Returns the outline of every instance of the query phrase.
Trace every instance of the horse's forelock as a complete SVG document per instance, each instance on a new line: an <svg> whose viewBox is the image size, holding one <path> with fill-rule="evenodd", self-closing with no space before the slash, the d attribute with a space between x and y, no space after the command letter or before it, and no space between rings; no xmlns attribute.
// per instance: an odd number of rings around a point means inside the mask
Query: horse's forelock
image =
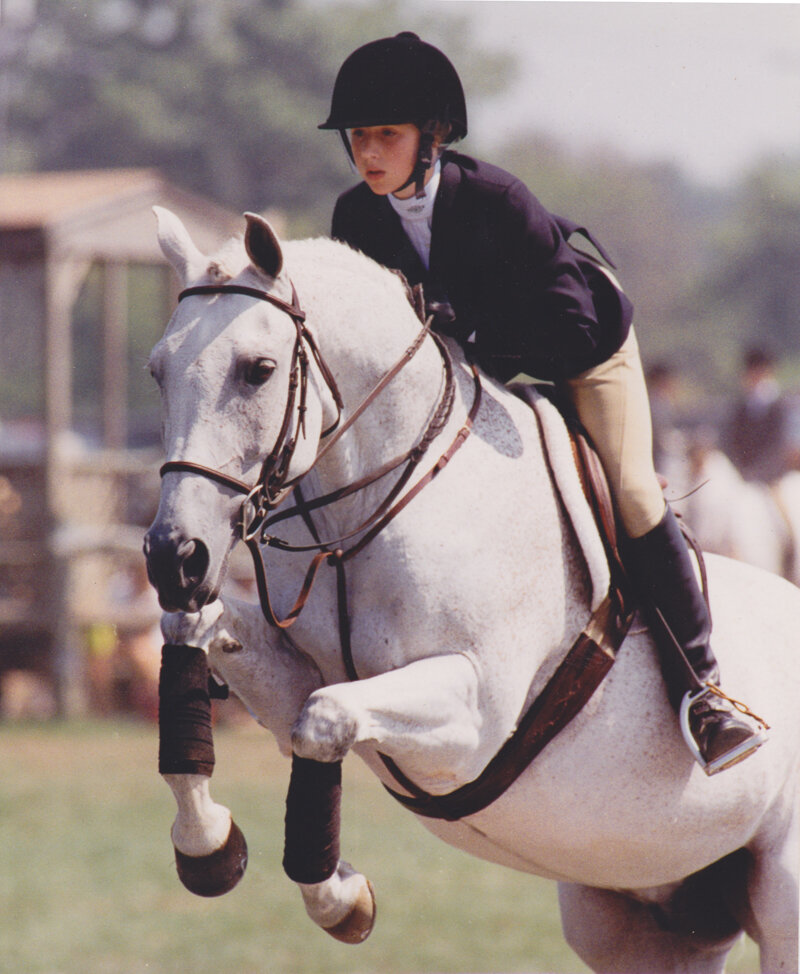
<svg viewBox="0 0 800 974"><path fill-rule="evenodd" d="M215 283L220 283L230 280L238 275L248 265L248 258L244 246L243 237L237 236L227 240L210 259L206 272L208 277Z"/></svg>

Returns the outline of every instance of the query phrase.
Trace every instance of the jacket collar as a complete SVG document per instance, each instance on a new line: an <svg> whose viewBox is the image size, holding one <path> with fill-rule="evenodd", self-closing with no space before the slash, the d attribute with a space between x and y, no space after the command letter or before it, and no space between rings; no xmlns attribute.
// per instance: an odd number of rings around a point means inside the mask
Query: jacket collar
<svg viewBox="0 0 800 974"><path fill-rule="evenodd" d="M440 179L440 183L434 210L434 222L439 214L449 211L454 199L462 178L461 170L455 159L455 154L447 151L443 153Z"/></svg>
<svg viewBox="0 0 800 974"><path fill-rule="evenodd" d="M412 243L403 229L400 219L387 198L377 197L368 190L368 198L372 198L385 228L384 232L391 233L390 246L401 269L416 280L426 281L434 274L441 261L441 251L447 247L449 215L454 200L462 179L462 173L454 153L446 151L442 157L440 181L433 212L432 237L430 260L430 268L427 272Z"/></svg>
<svg viewBox="0 0 800 974"><path fill-rule="evenodd" d="M443 259L443 248L447 248L447 241L449 237L449 219L455 197L461 182L462 174L460 168L453 158L453 154L445 152L442 157L442 162L439 187L433 212L431 247L429 263L431 274L435 274Z"/></svg>

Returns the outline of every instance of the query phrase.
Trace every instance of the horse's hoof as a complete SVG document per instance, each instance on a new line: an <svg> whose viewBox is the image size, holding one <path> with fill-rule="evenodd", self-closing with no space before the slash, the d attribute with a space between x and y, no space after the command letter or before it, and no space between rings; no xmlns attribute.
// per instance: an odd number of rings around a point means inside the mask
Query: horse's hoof
<svg viewBox="0 0 800 974"><path fill-rule="evenodd" d="M338 941L349 944L358 944L366 940L373 928L376 914L376 904L373 886L370 881L366 880L352 909L340 922L331 927L322 928Z"/></svg>
<svg viewBox="0 0 800 974"><path fill-rule="evenodd" d="M175 848L175 859L179 878L187 889L198 896L213 897L225 894L236 886L244 874L247 863L247 845L243 834L236 824L231 820L230 832L225 844L218 850L208 855L195 857L186 855Z"/></svg>

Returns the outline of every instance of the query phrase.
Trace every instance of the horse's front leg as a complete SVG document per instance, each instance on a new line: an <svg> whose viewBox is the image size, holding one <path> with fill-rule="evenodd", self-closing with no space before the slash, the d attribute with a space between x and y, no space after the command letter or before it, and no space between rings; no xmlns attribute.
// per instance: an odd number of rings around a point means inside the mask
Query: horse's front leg
<svg viewBox="0 0 800 974"><path fill-rule="evenodd" d="M160 730L159 767L176 800L177 814L171 831L179 877L187 888L200 895L213 896L227 892L240 880L246 866L246 844L228 809L212 800L209 784L214 765L209 687L217 685L209 679L209 663L240 695L258 721L273 732L283 753L290 752L290 728L308 695L322 683L318 669L306 658L298 654L270 632L265 633L259 607L234 599L226 599L224 607L219 600L196 614L165 614L161 622L165 643L162 653L159 718Z"/></svg>
<svg viewBox="0 0 800 974"><path fill-rule="evenodd" d="M220 639L218 623L223 610L221 604L215 604L196 614L165 614L162 620L162 631L165 641L159 683L159 769L176 800L177 813L171 832L178 874L186 887L198 895L209 896L221 895L234 887L243 875L247 860L246 844L228 809L211 799L209 784L215 761L212 732L210 677L207 655L208 643Z"/></svg>
<svg viewBox="0 0 800 974"><path fill-rule="evenodd" d="M438 791L450 790L472 777L479 745L482 719L479 709L478 674L472 661L464 654L448 654L425 658L368 679L322 687L310 695L292 729L292 751L301 757L324 762L340 761L355 744L372 744L400 762L407 753L413 753L415 764L429 777L435 777Z"/></svg>
<svg viewBox="0 0 800 974"><path fill-rule="evenodd" d="M293 767L287 804L285 866L288 875L299 884L310 917L339 939L355 944L369 935L374 919L374 903L369 883L339 858L338 825L341 760L350 748L359 744L372 744L399 762L413 753L415 767L421 768L445 792L475 776L481 718L478 708L478 676L472 663L464 655L447 655L417 661L393 671L357 682L323 687L310 695L292 730Z"/></svg>

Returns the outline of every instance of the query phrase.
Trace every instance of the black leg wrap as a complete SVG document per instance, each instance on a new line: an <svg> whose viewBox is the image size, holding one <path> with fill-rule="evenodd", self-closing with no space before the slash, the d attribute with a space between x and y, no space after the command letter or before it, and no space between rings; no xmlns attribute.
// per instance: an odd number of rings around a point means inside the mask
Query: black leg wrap
<svg viewBox="0 0 800 974"><path fill-rule="evenodd" d="M164 774L200 774L211 777L215 763L209 690L209 673L206 655L201 649L184 645L167 644L163 647L159 686L159 773Z"/></svg>
<svg viewBox="0 0 800 974"><path fill-rule="evenodd" d="M286 804L284 870L290 879L298 883L315 884L328 879L336 870L339 860L340 811L341 791L341 762L325 763L294 756Z"/></svg>

